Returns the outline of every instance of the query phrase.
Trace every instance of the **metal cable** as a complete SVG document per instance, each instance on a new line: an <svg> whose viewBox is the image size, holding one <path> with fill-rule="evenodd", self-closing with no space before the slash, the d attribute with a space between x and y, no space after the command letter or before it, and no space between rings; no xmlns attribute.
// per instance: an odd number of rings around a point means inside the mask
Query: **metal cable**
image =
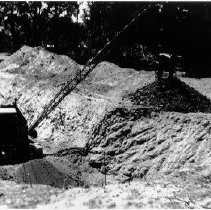
<svg viewBox="0 0 211 210"><path fill-rule="evenodd" d="M133 19L118 32L116 34L112 40L106 43L104 47L100 50L98 52L91 60L89 60L82 70L80 72L75 78L73 78L62 86L60 90L50 101L47 106L45 106L43 110L40 114L36 121L29 126L29 131L28 129L29 134L31 132L46 118L57 106L70 92L74 90L77 85L84 80L89 73L96 67L98 63L96 62L99 57L102 56L105 51L119 38L121 34L127 30L138 18L152 7L152 5L149 5L132 18ZM160 4L156 4L155 6L159 5Z"/></svg>

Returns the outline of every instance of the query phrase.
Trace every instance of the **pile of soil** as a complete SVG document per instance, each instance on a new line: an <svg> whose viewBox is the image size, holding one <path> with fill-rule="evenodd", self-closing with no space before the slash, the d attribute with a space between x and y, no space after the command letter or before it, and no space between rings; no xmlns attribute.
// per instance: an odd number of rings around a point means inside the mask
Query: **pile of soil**
<svg viewBox="0 0 211 210"><path fill-rule="evenodd" d="M38 138L33 140L40 143L44 148L44 152L51 153L61 149L64 149L75 146L83 147L86 143L90 132L93 126L97 124L105 114L107 109L117 104L122 100L122 96L128 92L134 91L138 87L142 87L153 80L153 74L145 71L138 72L131 69L123 69L113 64L106 62L101 62L83 83L79 85L77 89L67 96L59 105L37 128ZM11 104L16 98L18 106L26 119L29 126L35 121L44 108L60 89L62 85L74 77L82 67L66 56L57 55L39 47L34 48L25 46L0 63L0 104Z"/></svg>
<svg viewBox="0 0 211 210"><path fill-rule="evenodd" d="M106 62L100 62L96 67L90 74L86 80L80 87L80 89L87 89L87 94L96 94L105 96L106 98L110 98L114 102L115 98L119 98L119 101L125 95L131 92L133 92L139 88L143 87L143 86L151 83L154 79L154 73L145 71L144 70L140 71L135 71L134 69L122 68L112 63Z"/></svg>
<svg viewBox="0 0 211 210"><path fill-rule="evenodd" d="M60 74L65 72L72 71L72 67L80 68L80 65L79 65L74 61L67 56L62 55L58 55L50 52L41 47L36 47L34 48L26 46L23 46L22 48L7 58L2 62L0 63L0 67L1 71L3 71L13 73L36 75L38 77L43 77L48 75L49 76L55 74Z"/></svg>
<svg viewBox="0 0 211 210"><path fill-rule="evenodd" d="M211 102L208 98L197 91L180 80L176 78L170 80L168 79L163 79L160 81L155 81L148 85L147 85L141 89L139 89L133 93L128 95L129 99L136 105L141 105L149 107L154 107L158 111L173 111L185 113L194 112L211 112Z"/></svg>
<svg viewBox="0 0 211 210"><path fill-rule="evenodd" d="M188 177L193 171L195 176L209 181L210 171L210 160L211 115L209 114L211 105L209 99L179 80L163 80L159 83L154 80L154 73L142 71L138 72L132 69L123 69L113 64L106 62L101 62L93 71L72 93L68 95L50 115L37 127L38 137L35 141L39 142L47 152L59 154L59 151L67 151L73 147L86 147L90 150L84 159L89 171L91 167L102 173L114 174L122 181L145 177L149 178L170 175L187 174ZM14 98L18 99L17 104L30 125L38 116L43 109L59 90L61 85L76 75L81 67L69 58L53 54L41 48L34 48L24 47L0 64L0 103L12 102ZM81 172L81 180L84 184L88 180L97 179L99 173L92 172L90 176L85 169L73 168L75 163L67 161L71 154L65 154L65 163L62 158L54 159L33 160L21 166L15 176L20 182L28 182L25 174L30 174L32 183L46 183L60 187L64 184L64 179L68 174ZM69 186L76 186L78 182L71 178L67 180ZM141 106L151 107L147 112ZM60 69L58 75L56 69ZM104 152L107 156L104 160ZM207 112L205 114L197 112Z"/></svg>
<svg viewBox="0 0 211 210"><path fill-rule="evenodd" d="M89 161L91 166L101 170L104 163L104 151L106 154L106 161L108 172L119 176L119 179L123 181L135 178L141 178L146 177L151 178L171 174L179 173L185 169L198 174L197 176L203 176L202 173L194 172L197 167L204 167L203 173L210 174L211 169L208 163L210 160L210 145L209 140L211 136L211 114L207 114L211 111L211 104L210 100L178 79L173 80L164 80L159 83L156 81L138 90L133 94L129 94L124 98L131 100L131 106L127 107L119 107L107 113L99 124L94 128L89 142L89 146L94 154L90 154ZM202 115L201 111L207 113ZM149 106L151 109L144 109Z"/></svg>
<svg viewBox="0 0 211 210"><path fill-rule="evenodd" d="M94 167L100 170L104 167L104 151L106 155L105 161L107 166L108 172L117 175L121 181L130 180L134 178L157 178L161 176L172 175L178 175L184 172L188 176L192 173L201 178L209 179L211 170L210 166L211 148L210 142L211 132L211 114L185 114L173 112L165 112L157 113L153 112L147 116L141 116L141 111L135 110L119 111L118 109L115 114L107 115L102 123L97 126L90 141L92 152L89 156L89 164ZM130 120L128 113L130 113Z"/></svg>
<svg viewBox="0 0 211 210"><path fill-rule="evenodd" d="M21 182L31 184L43 184L50 185L54 187L61 187L59 188L70 186L83 186L84 184L79 178L74 170L72 170L68 167L64 165L63 166L63 170L58 170L60 169L55 167L55 166L45 159L35 159L21 165L17 170L15 176L16 182L21 183Z"/></svg>
<svg viewBox="0 0 211 210"><path fill-rule="evenodd" d="M82 162L73 164L71 161L66 158L50 157L46 157L48 158L38 159L32 160L20 165L15 172L12 179L18 183L38 184L50 185L50 186L59 188L80 187L78 186L85 187L83 186L89 187L90 185L95 186L102 186L103 182L103 175L87 166L82 160ZM80 160L77 156L77 161Z"/></svg>

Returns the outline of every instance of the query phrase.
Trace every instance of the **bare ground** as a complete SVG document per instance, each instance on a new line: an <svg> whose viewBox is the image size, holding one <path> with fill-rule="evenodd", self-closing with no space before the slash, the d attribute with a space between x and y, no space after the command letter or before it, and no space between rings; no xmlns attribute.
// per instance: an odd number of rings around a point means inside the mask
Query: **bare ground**
<svg viewBox="0 0 211 210"><path fill-rule="evenodd" d="M30 182L34 187L42 186L46 191L50 187L36 184L48 184L58 187L82 187L70 189L56 197L52 198L47 208L65 207L102 208L202 208L200 207L210 208L210 151L211 123L210 106L210 93L209 79L199 81L187 78L182 78L183 84L179 79L169 82L164 80L161 84L154 82L154 73L142 71L138 72L132 69L123 69L113 64L106 62L101 62L87 79L72 92L47 119L42 122L37 129L39 138L34 140L43 146L46 152L60 154L60 157L49 157L42 160L33 160L24 164L0 167L0 174L2 179L9 179L28 184L17 184L17 186L27 186L33 199L35 191L37 196L44 198L42 193L30 187ZM24 47L0 64L0 85L1 103L7 103L16 98L21 109L30 125L48 102L56 93L61 85L75 75L81 67L69 58L50 53L41 48L34 48ZM16 193L15 189L6 192L8 200L19 201L19 207L28 205L21 191L20 198L15 197ZM87 155L80 155L73 156L71 148L76 146L80 148L88 144ZM108 185L105 189L99 186L103 186L105 170L110 183L120 182L123 184ZM71 178L67 179L72 173L78 177L81 184ZM13 182L4 181L5 184L10 183L15 186ZM142 106L151 107L146 111ZM2 200L2 204L7 204L6 200ZM99 187L86 188L95 185ZM45 200L40 199L36 204ZM41 209L45 206L36 206ZM29 201L29 206L34 207Z"/></svg>
<svg viewBox="0 0 211 210"><path fill-rule="evenodd" d="M116 184L108 185L103 188L94 188L92 187L88 189L76 188L72 188L61 194L57 197L52 199L50 204L46 205L38 205L37 208L40 209L46 208L54 209L58 208L67 209L72 207L80 209L107 208L127 209L129 208L138 209L142 208L147 209L155 208L168 209L183 209L195 208L199 209L204 208L210 208L211 203L210 190L211 190L209 185L203 186L198 186L175 180L174 182L162 179L162 181L158 180L154 181L153 180L147 181L132 181L131 183L121 184Z"/></svg>

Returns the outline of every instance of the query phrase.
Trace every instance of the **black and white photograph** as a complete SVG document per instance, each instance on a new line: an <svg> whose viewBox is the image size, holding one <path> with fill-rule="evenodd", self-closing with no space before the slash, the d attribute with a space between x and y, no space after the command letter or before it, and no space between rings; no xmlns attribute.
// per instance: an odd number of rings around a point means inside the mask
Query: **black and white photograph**
<svg viewBox="0 0 211 210"><path fill-rule="evenodd" d="M207 1L0 1L0 209L159 209L211 209L211 2Z"/></svg>

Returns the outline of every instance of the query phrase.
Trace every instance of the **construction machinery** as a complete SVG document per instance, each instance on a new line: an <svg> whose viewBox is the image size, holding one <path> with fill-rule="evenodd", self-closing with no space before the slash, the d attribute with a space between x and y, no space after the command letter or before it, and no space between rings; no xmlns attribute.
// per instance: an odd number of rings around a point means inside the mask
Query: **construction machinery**
<svg viewBox="0 0 211 210"><path fill-rule="evenodd" d="M117 32L113 39L105 44L105 46L99 51L98 52L95 57L88 61L86 65L84 67L76 77L72 79L63 85L60 90L55 96L54 98L50 100L48 104L43 110L40 114L36 121L29 126L29 135L33 135L34 132L35 134L35 128L48 116L63 99L71 92L75 89L77 85L83 81L89 73L91 73L93 69L94 69L105 54L108 53L108 49L113 45L124 32L128 30L130 26L134 24L139 18L139 17L145 13L153 6L158 6L159 4L155 5L150 5L148 6L144 9L135 13L134 17L130 20L128 24L123 27L119 32Z"/></svg>
<svg viewBox="0 0 211 210"><path fill-rule="evenodd" d="M126 31L140 16L148 11L152 6L152 4L143 10L136 12L132 19L121 31L117 32L116 36L110 41L97 53L95 57L88 61L88 62L76 77L72 79L62 86L59 92L52 98L39 115L39 116L28 128L27 123L24 117L17 106L16 102L12 105L0 107L0 123L1 133L0 156L0 164L8 162L16 162L21 161L28 158L28 159L37 157L42 153L36 149L30 144L29 137L30 136L33 138L37 136L36 133L36 128L56 107L67 95L75 89L77 85L83 81L86 77L96 66L105 54L110 46L118 39L120 35Z"/></svg>
<svg viewBox="0 0 211 210"><path fill-rule="evenodd" d="M0 106L0 130L1 134L0 153L0 164L13 163L20 162L29 159L31 155L32 156L36 155L38 151L39 151L41 155L41 151L36 149L31 143L28 138L28 129L27 122L15 103L11 105L4 105Z"/></svg>

